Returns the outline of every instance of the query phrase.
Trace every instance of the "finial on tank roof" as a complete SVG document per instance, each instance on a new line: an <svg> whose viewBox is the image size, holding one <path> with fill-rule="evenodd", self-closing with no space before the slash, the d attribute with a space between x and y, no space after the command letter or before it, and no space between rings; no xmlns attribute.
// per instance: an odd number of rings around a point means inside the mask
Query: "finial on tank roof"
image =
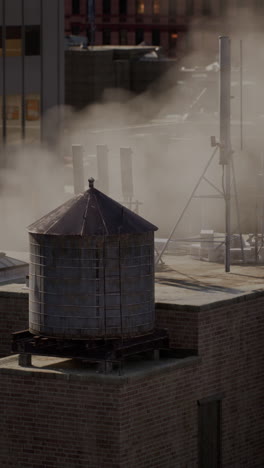
<svg viewBox="0 0 264 468"><path fill-rule="evenodd" d="M89 188L94 188L94 185L95 179L92 177L88 179L89 184Z"/></svg>

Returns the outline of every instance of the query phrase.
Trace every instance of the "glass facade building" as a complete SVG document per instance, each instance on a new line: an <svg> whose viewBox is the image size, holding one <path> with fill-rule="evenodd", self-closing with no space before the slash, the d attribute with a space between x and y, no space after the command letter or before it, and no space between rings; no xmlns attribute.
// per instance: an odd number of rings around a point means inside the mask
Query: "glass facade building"
<svg viewBox="0 0 264 468"><path fill-rule="evenodd" d="M42 139L52 141L59 125L59 108L64 102L64 0L0 0L0 146L7 144L14 145L24 140L28 142L35 142ZM45 114L52 108L54 109L49 118L45 118Z"/></svg>

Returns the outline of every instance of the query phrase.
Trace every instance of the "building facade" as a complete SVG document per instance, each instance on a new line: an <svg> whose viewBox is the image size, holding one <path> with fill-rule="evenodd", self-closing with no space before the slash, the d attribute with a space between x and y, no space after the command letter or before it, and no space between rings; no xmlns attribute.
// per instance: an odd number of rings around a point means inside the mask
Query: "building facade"
<svg viewBox="0 0 264 468"><path fill-rule="evenodd" d="M114 374L101 374L84 366L76 367L63 359L56 358L34 357L34 367L24 368L17 365L17 356L10 356L0 360L0 405L2 430L0 437L0 465L4 467L53 468L133 468L137 466L143 468L208 467L212 468L229 467L262 468L264 459L263 438L263 314L264 298L263 291L253 291L246 295L200 306L187 304L160 303L156 305L157 325L168 329L172 346L180 351L189 350L189 356L157 362L145 361L142 366L140 361L122 375ZM0 355L10 354L10 333L28 327L28 293L20 289L9 291L0 290Z"/></svg>
<svg viewBox="0 0 264 468"><path fill-rule="evenodd" d="M175 48L179 34L183 35L187 31L188 21L188 14L192 11L189 5L187 12L182 3L168 0L139 0L128 1L126 0L100 0L95 2L87 0L65 0L65 32L68 34L88 36L90 44L92 41L96 45L136 45L143 42L149 45L161 45L166 50Z"/></svg>
<svg viewBox="0 0 264 468"><path fill-rule="evenodd" d="M1 109L0 130L0 144L16 144L24 140L31 142L52 138L51 129L55 129L59 121L58 111L53 114L52 127L47 119L46 124L43 117L49 109L60 106L64 101L64 0L0 0L0 105Z"/></svg>
<svg viewBox="0 0 264 468"><path fill-rule="evenodd" d="M171 55L176 56L190 47L189 37L186 33L191 26L194 30L198 27L200 33L205 25L218 33L225 33L226 23L223 19L228 11L231 15L231 19L236 17L242 7L257 9L259 13L264 11L263 2L259 0L248 2L244 0L95 0L65 0L65 33L88 37L90 43L97 45L134 45L144 42L148 45L160 45ZM203 42L208 47L207 36Z"/></svg>

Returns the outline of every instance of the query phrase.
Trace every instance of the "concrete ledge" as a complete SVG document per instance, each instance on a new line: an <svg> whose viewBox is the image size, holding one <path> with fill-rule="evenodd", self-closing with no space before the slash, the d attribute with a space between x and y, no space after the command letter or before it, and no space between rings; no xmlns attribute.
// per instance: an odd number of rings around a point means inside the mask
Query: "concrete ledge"
<svg viewBox="0 0 264 468"><path fill-rule="evenodd" d="M63 359L38 356L32 356L33 367L20 367L18 363L18 354L0 359L0 375L9 375L25 377L35 377L39 379L51 379L72 381L105 383L121 385L129 382L149 376L161 375L182 368L197 365L201 363L201 358L197 356L193 356L181 359L162 359L158 361L144 361L134 362L124 368L124 375L119 375L117 370L110 374L101 374L90 368L81 368L67 367L67 365L73 361ZM63 367L58 368L58 364Z"/></svg>
<svg viewBox="0 0 264 468"><path fill-rule="evenodd" d="M156 310L167 310L197 312L202 311L206 311L219 308L219 307L238 304L245 302L251 301L263 297L264 299L264 289L260 289L258 290L253 290L252 292L243 294L229 299L228 298L221 300L209 302L205 304L197 305L170 303L161 302L157 302L155 305Z"/></svg>

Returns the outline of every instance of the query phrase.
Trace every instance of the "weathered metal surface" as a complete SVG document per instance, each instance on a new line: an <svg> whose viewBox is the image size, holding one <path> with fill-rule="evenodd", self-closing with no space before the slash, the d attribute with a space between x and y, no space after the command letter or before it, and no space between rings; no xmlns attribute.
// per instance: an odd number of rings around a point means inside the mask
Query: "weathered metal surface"
<svg viewBox="0 0 264 468"><path fill-rule="evenodd" d="M28 269L29 267L27 263L23 261L16 259L6 255L4 252L0 252L0 283L9 281L17 279L26 279L26 275L28 275Z"/></svg>
<svg viewBox="0 0 264 468"><path fill-rule="evenodd" d="M30 270L29 293L29 325L31 333L37 333L49 336L66 337L94 337L133 336L151 331L154 326L154 232L146 232L139 234L125 234L118 236L79 237L73 236L54 236L30 233Z"/></svg>
<svg viewBox="0 0 264 468"><path fill-rule="evenodd" d="M89 190L83 194L72 199L37 222L30 226L29 328L31 332L49 336L78 338L97 337L134 336L151 331L154 326L154 232L157 228L121 205L94 188L94 179L89 179Z"/></svg>
<svg viewBox="0 0 264 468"><path fill-rule="evenodd" d="M12 334L12 352L24 355L36 355L57 356L82 359L86 361L101 360L117 360L126 358L137 354L160 349L169 350L169 342L168 331L161 329L155 329L150 333L136 337L125 339L117 339L105 340L103 339L95 341L83 340L66 340L53 337L35 336L27 330L16 332Z"/></svg>
<svg viewBox="0 0 264 468"><path fill-rule="evenodd" d="M43 234L71 236L90 236L115 235L122 234L151 232L156 231L157 227L110 198L93 187L82 194L76 196L51 212L30 226L29 227L29 232Z"/></svg>

